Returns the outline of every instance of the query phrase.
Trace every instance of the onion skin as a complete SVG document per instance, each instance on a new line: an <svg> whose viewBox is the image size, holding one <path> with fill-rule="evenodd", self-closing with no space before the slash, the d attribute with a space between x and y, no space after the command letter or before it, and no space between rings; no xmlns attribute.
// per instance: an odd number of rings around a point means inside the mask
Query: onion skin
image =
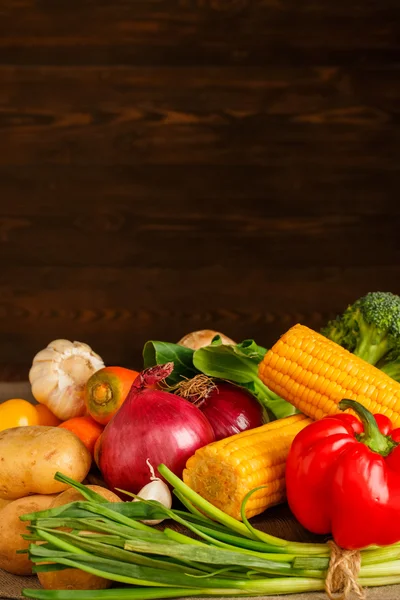
<svg viewBox="0 0 400 600"><path fill-rule="evenodd" d="M167 365L154 367L141 373L133 384L127 398L112 420L106 427L102 433L97 451L98 464L108 487L138 493L151 479L147 459L156 469L159 464L163 463L180 478L187 460L197 449L214 441L214 432L208 420L200 410L189 402L167 392L147 387L168 376L173 368L173 363Z"/></svg>
<svg viewBox="0 0 400 600"><path fill-rule="evenodd" d="M222 382L213 387L206 398L198 405L200 409L209 421L214 431L216 441L217 440L223 439L246 430L261 426L265 423L264 416L264 410L257 400L247 391L237 386L227 383Z"/></svg>

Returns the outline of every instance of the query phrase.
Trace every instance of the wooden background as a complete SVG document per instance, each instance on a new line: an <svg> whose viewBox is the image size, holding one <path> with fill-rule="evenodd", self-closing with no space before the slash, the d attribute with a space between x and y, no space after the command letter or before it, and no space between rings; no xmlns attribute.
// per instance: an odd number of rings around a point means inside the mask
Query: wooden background
<svg viewBox="0 0 400 600"><path fill-rule="evenodd" d="M175 340L190 330L206 327L219 329L238 340L250 337L267 346L297 320L316 328L362 293L378 289L400 292L399 112L400 90L399 0L107 0L0 0L0 361L2 378L25 378L34 353L57 336L90 342L107 362L140 367L141 350L146 338Z"/></svg>

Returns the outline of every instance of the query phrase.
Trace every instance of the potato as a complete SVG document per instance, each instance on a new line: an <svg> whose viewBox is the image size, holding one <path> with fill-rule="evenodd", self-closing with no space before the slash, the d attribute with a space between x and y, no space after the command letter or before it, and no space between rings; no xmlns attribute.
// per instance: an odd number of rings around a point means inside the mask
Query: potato
<svg viewBox="0 0 400 600"><path fill-rule="evenodd" d="M70 488L55 497L53 500L51 507L55 507L64 505L72 502L85 500L81 493L73 488ZM115 493L104 487L96 485L86 485L87 488L94 491L105 498L105 499L111 503L117 502L121 502L121 500Z"/></svg>
<svg viewBox="0 0 400 600"><path fill-rule="evenodd" d="M0 498L0 511L12 501L10 500L4 500Z"/></svg>
<svg viewBox="0 0 400 600"><path fill-rule="evenodd" d="M94 590L107 589L112 585L112 581L80 570L71 568L60 571L41 572L37 574L40 582L44 589L51 590Z"/></svg>
<svg viewBox="0 0 400 600"><path fill-rule="evenodd" d="M65 570L45 572L38 573L38 577L41 584L45 589L56 590L92 590L105 589L111 586L111 581L95 575L90 574L78 569L65 569ZM84 499L82 495L74 489L70 488L55 498L51 507L59 506ZM100 494L110 502L121 502L120 498L115 494L109 490L96 485L88 485L87 487Z"/></svg>
<svg viewBox="0 0 400 600"><path fill-rule="evenodd" d="M48 509L55 499L55 495L34 495L29 497L16 500L9 503L5 507L0 510L0 568L16 575L28 575L32 574L32 564L27 554L16 554L17 550L28 548L30 542L22 538L21 535L29 533L27 527L30 523L20 521L19 517L24 514L35 512Z"/></svg>
<svg viewBox="0 0 400 600"><path fill-rule="evenodd" d="M82 481L86 477L91 465L91 457L89 452L81 441L71 432L65 429L47 426L26 426L4 430L0 432L0 498L7 500L13 500L35 494L52 494L61 492L68 488L68 485L54 480L55 473L59 471L78 481Z"/></svg>

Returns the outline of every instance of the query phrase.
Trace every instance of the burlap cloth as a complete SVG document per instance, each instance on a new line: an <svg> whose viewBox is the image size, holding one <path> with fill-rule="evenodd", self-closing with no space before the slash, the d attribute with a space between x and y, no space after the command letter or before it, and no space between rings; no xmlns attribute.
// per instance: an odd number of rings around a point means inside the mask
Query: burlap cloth
<svg viewBox="0 0 400 600"><path fill-rule="evenodd" d="M256 527L274 535L290 540L303 541L309 541L318 539L307 532L293 519L287 506L283 505L269 510L267 514L255 518L253 522ZM9 599L16 600L22 598L21 592L23 588L41 588L36 577L20 577L9 574L0 569L0 599ZM32 400L28 383L0 383L0 402L10 398L17 397ZM372 588L367 591L367 600L400 600L400 585L377 588ZM277 596L259 597L267 600L282 600L286 598L290 600L328 600L325 592L314 592L312 593L294 594L286 596Z"/></svg>

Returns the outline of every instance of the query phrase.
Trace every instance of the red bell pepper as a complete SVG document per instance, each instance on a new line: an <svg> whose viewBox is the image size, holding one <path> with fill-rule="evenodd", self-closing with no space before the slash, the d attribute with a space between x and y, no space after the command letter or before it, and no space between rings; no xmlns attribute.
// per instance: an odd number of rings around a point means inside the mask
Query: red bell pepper
<svg viewBox="0 0 400 600"><path fill-rule="evenodd" d="M359 416L360 420L350 414L345 413L326 417L307 426L294 439L289 453L286 469L286 482L288 503L293 514L304 527L317 534L331 534L338 545L347 549L358 549L371 545L385 545L400 542L400 428L393 430L390 420L384 415L373 415L357 401L345 399L338 404L342 410L350 408Z"/></svg>

